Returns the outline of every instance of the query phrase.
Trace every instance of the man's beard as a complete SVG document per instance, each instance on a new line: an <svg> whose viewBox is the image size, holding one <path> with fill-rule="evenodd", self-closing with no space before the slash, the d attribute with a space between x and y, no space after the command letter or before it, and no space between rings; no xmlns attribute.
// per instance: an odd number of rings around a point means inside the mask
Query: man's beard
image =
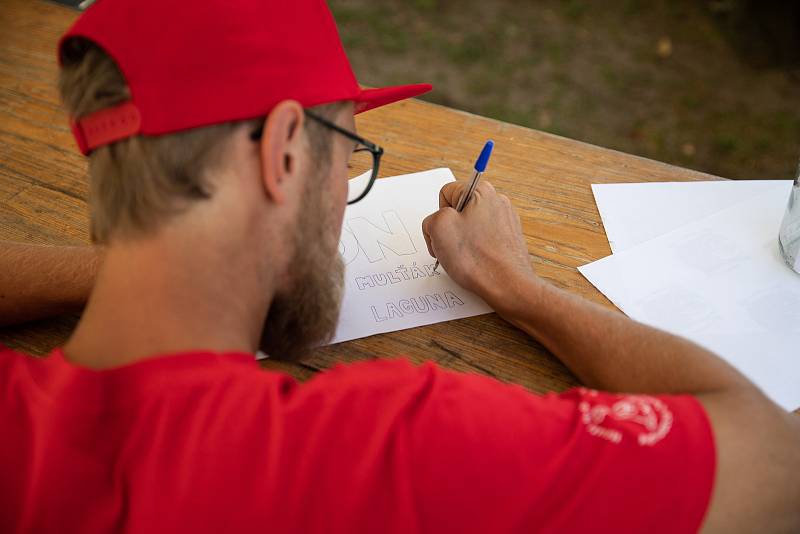
<svg viewBox="0 0 800 534"><path fill-rule="evenodd" d="M261 349L272 358L284 360L294 360L308 353L310 349L323 345L330 341L337 327L343 289L344 265L338 250L339 236L333 236L329 230L338 223L332 220L333 210L323 202L324 196L320 188L309 186L304 193L302 206L303 214L298 221L294 235L294 254L289 264L291 273L291 287L278 289L268 311L261 339Z"/></svg>

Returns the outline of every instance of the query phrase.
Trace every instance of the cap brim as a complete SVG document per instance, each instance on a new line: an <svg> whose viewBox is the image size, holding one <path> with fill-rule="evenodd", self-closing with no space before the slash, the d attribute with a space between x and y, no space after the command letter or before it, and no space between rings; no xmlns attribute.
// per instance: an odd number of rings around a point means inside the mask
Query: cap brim
<svg viewBox="0 0 800 534"><path fill-rule="evenodd" d="M355 103L355 114L360 113L401 100L414 97L426 93L432 89L432 85L428 84L415 84L408 85L369 89L362 89L358 96L353 100Z"/></svg>

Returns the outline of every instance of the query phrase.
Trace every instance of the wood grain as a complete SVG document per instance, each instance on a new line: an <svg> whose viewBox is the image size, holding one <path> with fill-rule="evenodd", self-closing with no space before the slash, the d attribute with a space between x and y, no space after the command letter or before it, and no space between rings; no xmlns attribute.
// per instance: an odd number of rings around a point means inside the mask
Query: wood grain
<svg viewBox="0 0 800 534"><path fill-rule="evenodd" d="M438 167L450 167L457 177L466 178L476 150L490 137L497 144L487 179L511 198L519 210L532 261L540 275L558 286L609 307L614 307L579 274L575 267L611 254L591 192L590 183L707 180L715 177L419 101L408 101L360 115L356 123L361 134L385 147L382 171L383 177ZM55 90L57 71L55 48L58 38L78 15L74 10L36 0L5 0L0 8L0 182L0 239L57 244L89 243L86 162L75 147ZM264 362L265 367L288 372L302 381L339 362L403 355L416 362L431 359L448 369L487 374L539 392L564 389L577 383L569 371L542 347L495 315L491 314L358 340L318 349L302 363ZM39 355L64 342L75 323L75 317L68 317L0 330L0 343Z"/></svg>

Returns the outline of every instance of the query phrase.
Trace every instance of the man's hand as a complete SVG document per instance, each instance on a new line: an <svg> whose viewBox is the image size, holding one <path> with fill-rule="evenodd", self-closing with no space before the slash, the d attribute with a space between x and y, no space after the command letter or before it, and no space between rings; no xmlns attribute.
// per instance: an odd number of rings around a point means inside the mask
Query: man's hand
<svg viewBox="0 0 800 534"><path fill-rule="evenodd" d="M800 484L795 473L800 472L800 424L795 417L777 407L740 373L707 350L687 340L659 331L545 283L533 274L519 219L505 196L499 195L489 183L482 183L461 214L454 209L466 184L459 182L447 184L440 192L440 210L423 220L423 231L430 253L438 258L454 281L483 297L501 316L541 342L575 374L583 384L602 390L656 394L692 394L702 403L713 427L717 456L715 489L703 528L709 532L754 531L760 530L798 532L800 527Z"/></svg>
<svg viewBox="0 0 800 534"><path fill-rule="evenodd" d="M478 185L471 199L461 213L456 212L455 207L468 185L464 182L450 182L441 189L439 197L439 210L423 220L422 229L430 254L438 259L450 277L463 287L490 301L500 288L506 287L510 280L535 278L530 262L526 243L522 233L519 217L506 196L498 193L490 183L484 181Z"/></svg>

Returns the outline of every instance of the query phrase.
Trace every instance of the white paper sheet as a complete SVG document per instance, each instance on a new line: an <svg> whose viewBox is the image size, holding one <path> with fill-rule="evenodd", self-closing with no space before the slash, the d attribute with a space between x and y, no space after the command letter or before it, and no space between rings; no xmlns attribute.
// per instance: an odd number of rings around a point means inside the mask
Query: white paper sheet
<svg viewBox="0 0 800 534"><path fill-rule="evenodd" d="M774 180L770 181L726 181L633 183L615 184L593 184L592 189L612 252L617 253L690 223L763 193L775 187L784 187L787 200L791 188L792 180Z"/></svg>
<svg viewBox="0 0 800 534"><path fill-rule="evenodd" d="M790 410L800 407L800 277L786 266L777 250L777 235L788 197L788 190L780 183L762 193L709 216L684 225L673 231L580 268L581 273L627 315L642 322L688 338L717 353L747 376L778 404Z"/></svg>
<svg viewBox="0 0 800 534"><path fill-rule="evenodd" d="M438 193L443 185L455 179L451 171L444 168L378 180L363 201L347 207L340 245L340 252L346 265L345 291L338 328L333 343L337 342L492 312L480 298L461 288L440 268L433 274L434 260L428 253L421 229L422 219L438 209Z"/></svg>

